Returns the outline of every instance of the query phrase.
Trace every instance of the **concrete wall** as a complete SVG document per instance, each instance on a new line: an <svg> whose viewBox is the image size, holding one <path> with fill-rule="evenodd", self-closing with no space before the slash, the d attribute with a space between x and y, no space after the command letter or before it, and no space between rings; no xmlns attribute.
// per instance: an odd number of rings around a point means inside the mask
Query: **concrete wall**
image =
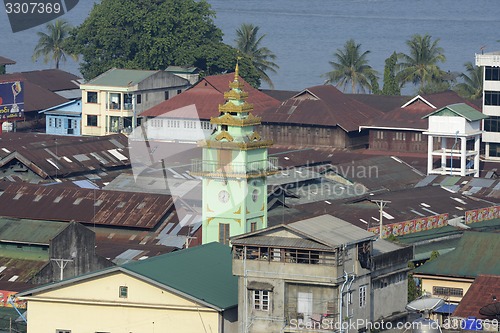
<svg viewBox="0 0 500 333"><path fill-rule="evenodd" d="M72 260L66 263L63 272L64 279L73 277L113 266L113 263L95 253L95 235L93 231L78 223L72 222L50 242L49 251L49 255L51 259L59 259ZM41 284L60 281L60 268L57 261L52 260L33 277L30 282L36 284Z"/></svg>

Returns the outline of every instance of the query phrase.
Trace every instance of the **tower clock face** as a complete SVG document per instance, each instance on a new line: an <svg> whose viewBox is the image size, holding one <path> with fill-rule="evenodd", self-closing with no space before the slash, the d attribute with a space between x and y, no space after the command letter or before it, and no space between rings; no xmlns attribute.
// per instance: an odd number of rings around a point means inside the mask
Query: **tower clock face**
<svg viewBox="0 0 500 333"><path fill-rule="evenodd" d="M254 189L252 193L252 198L253 202L255 202L259 199L258 198L260 191L258 189Z"/></svg>
<svg viewBox="0 0 500 333"><path fill-rule="evenodd" d="M219 201L223 203L227 203L229 200L229 196L230 196L229 192L225 190L221 190L218 195L218 197Z"/></svg>

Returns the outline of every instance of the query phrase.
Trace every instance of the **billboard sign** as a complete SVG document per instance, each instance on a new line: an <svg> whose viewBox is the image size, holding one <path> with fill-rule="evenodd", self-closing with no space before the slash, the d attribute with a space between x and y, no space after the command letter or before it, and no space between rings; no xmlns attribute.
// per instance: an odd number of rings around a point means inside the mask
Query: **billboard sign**
<svg viewBox="0 0 500 333"><path fill-rule="evenodd" d="M16 81L14 82L6 82L0 83L0 120L5 120L13 118L18 118L23 116L24 108L24 83L20 81Z"/></svg>

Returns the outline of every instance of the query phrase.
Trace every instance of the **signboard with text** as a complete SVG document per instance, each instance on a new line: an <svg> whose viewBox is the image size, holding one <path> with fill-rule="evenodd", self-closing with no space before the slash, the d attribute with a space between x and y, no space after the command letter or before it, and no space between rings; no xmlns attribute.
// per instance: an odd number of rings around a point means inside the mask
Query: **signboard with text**
<svg viewBox="0 0 500 333"><path fill-rule="evenodd" d="M383 231L382 238L388 238L391 234L395 236L400 236L409 234L425 230L431 230L429 229L439 228L447 225L448 215L447 213L441 214L402 222L389 224L383 226ZM368 229L368 231L378 234L380 230L379 231L379 227L373 227Z"/></svg>
<svg viewBox="0 0 500 333"><path fill-rule="evenodd" d="M0 120L7 120L13 118L19 118L23 116L24 108L24 83L21 81L16 81L14 82L4 82L0 83Z"/></svg>

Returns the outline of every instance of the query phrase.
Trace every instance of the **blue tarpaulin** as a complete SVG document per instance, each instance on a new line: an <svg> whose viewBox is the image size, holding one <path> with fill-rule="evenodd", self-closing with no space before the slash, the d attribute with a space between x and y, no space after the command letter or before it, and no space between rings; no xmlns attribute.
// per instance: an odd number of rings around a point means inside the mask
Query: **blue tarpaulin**
<svg viewBox="0 0 500 333"><path fill-rule="evenodd" d="M456 309L457 305L455 304L446 304L446 303L444 304L435 310L433 311L436 313L448 314L452 314L455 309Z"/></svg>

